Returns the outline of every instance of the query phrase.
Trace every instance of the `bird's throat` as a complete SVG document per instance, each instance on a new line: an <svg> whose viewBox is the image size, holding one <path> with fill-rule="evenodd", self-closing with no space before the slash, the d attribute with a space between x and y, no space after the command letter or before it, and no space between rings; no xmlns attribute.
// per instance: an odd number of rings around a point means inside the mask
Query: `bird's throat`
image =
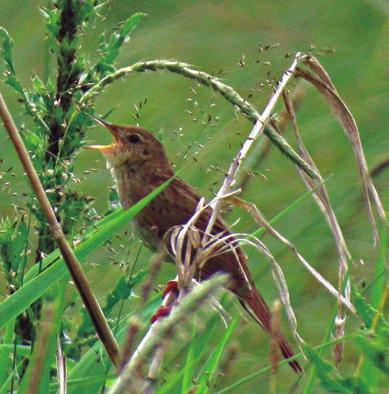
<svg viewBox="0 0 389 394"><path fill-rule="evenodd" d="M160 163L155 163L151 162L147 163L142 163L128 164L115 167L111 167L111 171L116 183L117 189L122 207L127 209L149 194L157 187L165 181L172 177L174 173L170 166L166 170L165 166L161 167Z"/></svg>

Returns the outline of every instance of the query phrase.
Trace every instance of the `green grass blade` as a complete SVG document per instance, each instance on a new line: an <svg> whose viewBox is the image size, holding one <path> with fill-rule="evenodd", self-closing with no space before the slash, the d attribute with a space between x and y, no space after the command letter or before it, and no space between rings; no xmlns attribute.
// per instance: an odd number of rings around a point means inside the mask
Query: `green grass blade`
<svg viewBox="0 0 389 394"><path fill-rule="evenodd" d="M271 371L273 366L269 365L269 366L263 368L258 371L252 373L240 379L234 383L216 392L215 394L219 394L230 393L235 392L231 390L236 389L244 384L248 383ZM303 359L304 355L303 353L298 353L292 357L287 360L283 360L279 362L278 366L287 366L291 360L296 360ZM338 340L331 340L319 345L312 348L315 350L321 350L329 347L334 345ZM348 340L354 338L357 333L344 336L342 340Z"/></svg>
<svg viewBox="0 0 389 394"><path fill-rule="evenodd" d="M11 344L14 332L15 324L15 319L11 319L6 326L4 336L2 342L0 346L0 386L4 384L8 377L9 368L11 359L9 355L13 350L14 346L15 345ZM10 344L10 349L5 348L5 344Z"/></svg>
<svg viewBox="0 0 389 394"><path fill-rule="evenodd" d="M301 203L310 196L314 194L315 191L319 189L322 185L317 186L311 190L309 190L304 193L289 205L281 211L269 221L269 224L273 225L275 224L285 216L292 211ZM267 231L263 228L259 228L250 235L252 235L258 237L260 237ZM328 178L324 180L324 183L327 182Z"/></svg>
<svg viewBox="0 0 389 394"><path fill-rule="evenodd" d="M79 380L86 379L86 380L99 374L106 374L105 363L108 362L108 358L103 351L101 342L97 341L81 358L71 370L68 375L68 380ZM139 314L140 321L146 324L161 303L161 299L160 295L156 295L152 300L148 302L146 306L142 308ZM94 394L98 392L99 388L104 381L98 381L91 379L88 384L84 383L83 388L83 394ZM121 339L127 334L128 318L136 312L132 312L132 313L124 317L119 324L117 336L119 341ZM68 388L68 394L78 394L79 390L76 385Z"/></svg>
<svg viewBox="0 0 389 394"><path fill-rule="evenodd" d="M30 268L28 272L24 275L24 283L26 283L32 279L39 274L39 269L44 270L49 266L61 258L61 255L58 249L57 249L52 252L41 262L40 266L36 265ZM117 219L122 215L124 211L122 208L118 208L105 217L101 219L90 229L83 235L83 240L81 244L87 240L90 237L98 230L102 228L107 224Z"/></svg>
<svg viewBox="0 0 389 394"><path fill-rule="evenodd" d="M25 358L29 358L31 354L31 346L27 345L17 345L16 347L17 351L17 355ZM0 344L0 353L3 349L4 350L7 352L7 358L9 354L14 348L14 344L12 343L3 343L5 344ZM1 381L0 383L1 385Z"/></svg>
<svg viewBox="0 0 389 394"><path fill-rule="evenodd" d="M332 318L329 323L326 333L323 340L323 344L329 343L334 327L336 315L337 315L337 310L338 306L335 303L332 315L331 313ZM317 369L315 364L312 369L311 373L306 384L304 388L304 394L312 394L315 380L317 376ZM345 276L342 286L342 291L344 291L346 284L350 277L349 270ZM325 348L324 344L319 351L319 357L321 357Z"/></svg>
<svg viewBox="0 0 389 394"><path fill-rule="evenodd" d="M23 362L23 360L16 365L16 368L9 373L6 380L3 385L0 386L0 394L7 394L9 393L9 389L11 385L12 379L14 378L16 371L20 369Z"/></svg>
<svg viewBox="0 0 389 394"><path fill-rule="evenodd" d="M382 275L382 273L385 269L385 257L387 250L388 245L387 244L387 233L386 229L383 225L380 232L380 239L379 252L376 261L375 270L375 274L376 280L374 280L371 290L370 304L375 308L378 308L381 299L384 291L385 285L385 275Z"/></svg>
<svg viewBox="0 0 389 394"><path fill-rule="evenodd" d="M47 320L42 320L38 331L37 340L34 347L33 353L18 390L18 394L30 393L31 385L34 378L37 378L36 374L39 372L39 377L36 386L36 393L43 394L48 393L50 380L51 368L55 358L56 341L57 335L61 325L61 321L65 304L64 300L65 296L66 284L58 283L53 290L53 300L46 303L46 313L41 314L42 318Z"/></svg>
<svg viewBox="0 0 389 394"><path fill-rule="evenodd" d="M219 363L222 354L232 334L235 330L240 320L240 316L236 316L231 323L220 340L215 350L209 358L204 366L201 371L198 378L198 388L195 394L204 394L208 392L209 388L212 388L215 378L215 373Z"/></svg>
<svg viewBox="0 0 389 394"><path fill-rule="evenodd" d="M9 321L17 316L26 309L49 289L54 284L68 275L68 270L62 259L60 259L38 275L29 281L17 291L0 304L0 329ZM117 216L115 215L113 220L106 223L89 238L74 249L74 252L78 260L82 262L88 255L96 249L114 234L121 229L170 183L170 180L155 189L147 196L141 200L131 208Z"/></svg>
<svg viewBox="0 0 389 394"><path fill-rule="evenodd" d="M66 383L68 389L76 389L79 393L81 389L83 394L87 393L83 390L87 390L92 384L100 386L104 383L105 380L109 379L113 379L117 376L113 374L108 374L103 373L98 375L89 376L84 378L76 379L68 379ZM56 381L50 384L50 392L58 392L59 385Z"/></svg>
<svg viewBox="0 0 389 394"><path fill-rule="evenodd" d="M386 228L382 225L380 229L380 243L378 249L378 255L376 259L375 270L375 278L370 290L370 306L368 302L363 305L365 309L369 309L378 308L385 289L386 279L382 272L384 272L386 263L385 258L387 247L387 233ZM377 393L377 387L379 379L378 376L378 372L372 360L368 357L364 357L361 362L360 371L360 379L363 381L369 382L369 386L372 393Z"/></svg>
<svg viewBox="0 0 389 394"><path fill-rule="evenodd" d="M195 360L195 339L194 341L196 334L196 326L195 321L193 325L192 335L185 364L183 371L183 377L181 390L181 394L186 394L190 388L193 374L193 369L192 367Z"/></svg>
<svg viewBox="0 0 389 394"><path fill-rule="evenodd" d="M181 392L180 382L182 381L185 372L192 376L195 368L202 358L203 354L215 333L220 316L214 314L209 321L204 331L200 333L199 332L193 340L176 355L170 363L174 365L182 353L186 351L186 348L193 347L196 357L188 362L188 358L187 358L185 367L179 371L172 371L166 378L166 383L156 392L159 394L167 394ZM168 369L169 365L167 365Z"/></svg>

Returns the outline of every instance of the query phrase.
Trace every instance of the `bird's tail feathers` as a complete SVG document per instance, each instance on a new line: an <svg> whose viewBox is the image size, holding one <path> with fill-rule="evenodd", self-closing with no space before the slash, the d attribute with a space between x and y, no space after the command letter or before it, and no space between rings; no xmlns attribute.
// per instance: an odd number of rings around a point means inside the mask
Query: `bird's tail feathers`
<svg viewBox="0 0 389 394"><path fill-rule="evenodd" d="M259 325L270 335L272 335L271 330L271 314L270 310L265 301L256 289L253 289L249 295L240 300L241 304ZM278 343L282 354L286 359L295 355L291 347L285 338L281 334L278 339ZM293 370L297 373L302 373L302 369L300 365L297 361L294 360L289 362L289 364Z"/></svg>

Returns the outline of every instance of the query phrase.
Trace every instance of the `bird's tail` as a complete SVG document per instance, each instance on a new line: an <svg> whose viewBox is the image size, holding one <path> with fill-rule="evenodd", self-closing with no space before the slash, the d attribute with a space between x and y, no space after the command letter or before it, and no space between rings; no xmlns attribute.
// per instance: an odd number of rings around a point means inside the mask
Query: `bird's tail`
<svg viewBox="0 0 389 394"><path fill-rule="evenodd" d="M257 290L254 288L249 294L249 295L241 299L240 300L241 304L261 327L271 336L271 313L265 301ZM294 353L291 347L287 341L282 335L278 339L278 343L281 351L283 355L286 359L292 357ZM293 370L297 373L302 373L302 369L300 365L297 361L290 361L289 364Z"/></svg>

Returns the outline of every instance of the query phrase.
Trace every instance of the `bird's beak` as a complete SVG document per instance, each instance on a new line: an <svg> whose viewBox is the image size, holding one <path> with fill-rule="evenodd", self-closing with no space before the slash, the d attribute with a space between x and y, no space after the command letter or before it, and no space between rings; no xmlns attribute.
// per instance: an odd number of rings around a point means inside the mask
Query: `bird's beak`
<svg viewBox="0 0 389 394"><path fill-rule="evenodd" d="M112 153L112 152L114 148L119 142L119 130L118 126L116 126L100 118L95 116L89 115L96 123L104 127L105 128L112 134L113 138L113 142L109 145L96 145L84 146L83 149L90 150L95 150L99 151L104 154L105 153Z"/></svg>

